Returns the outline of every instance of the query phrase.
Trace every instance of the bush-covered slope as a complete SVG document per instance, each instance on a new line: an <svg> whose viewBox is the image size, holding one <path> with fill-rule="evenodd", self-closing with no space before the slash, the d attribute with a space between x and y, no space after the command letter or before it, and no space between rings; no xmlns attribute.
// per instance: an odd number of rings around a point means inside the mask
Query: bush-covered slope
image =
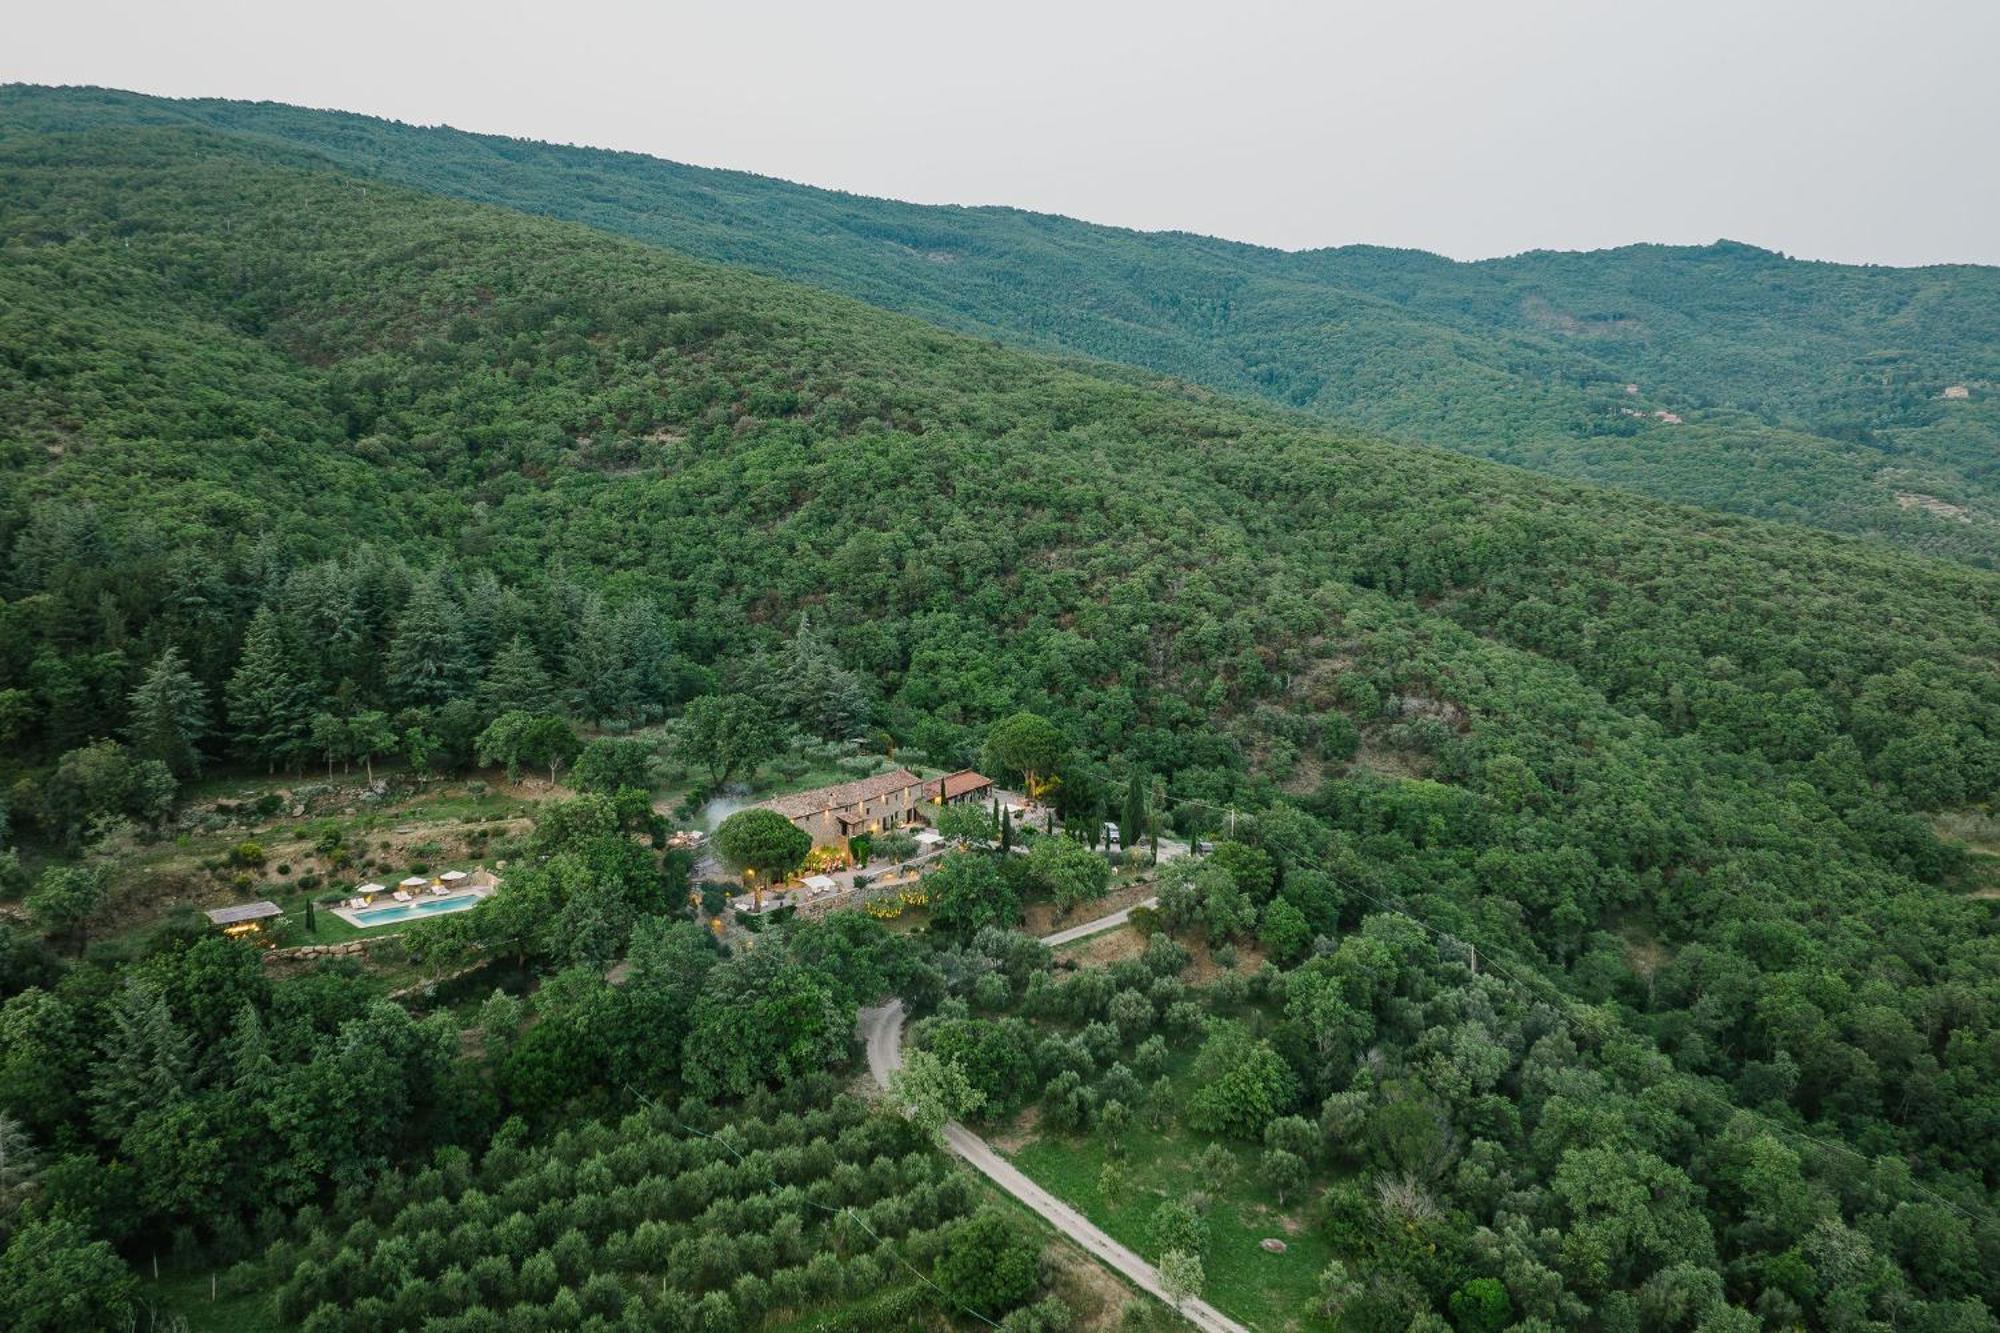
<svg viewBox="0 0 2000 1333"><path fill-rule="evenodd" d="M98 123L190 124L309 148L355 170L449 194L567 218L709 258L806 281L957 329L1119 361L1319 413L1374 434L1438 445L1687 503L1884 537L1908 548L1988 564L2000 553L1995 447L2000 440L2000 277L1979 267L1898 270L1802 263L1746 246L1638 247L1587 254L1540 253L1470 265L1369 246L1293 254L1181 234L1144 234L1000 208L937 208L870 199L632 155L481 136L268 104L159 100L108 91L0 89L0 128L77 127ZM1940 398L1952 384L1971 386L1966 402Z"/></svg>
<svg viewBox="0 0 2000 1333"><path fill-rule="evenodd" d="M46 832L52 763L99 735L155 746L164 726L131 693L169 647L205 689L206 750L278 759L235 725L252 616L292 629L287 663L314 698L391 715L414 736L466 703L511 631L546 664L590 662L604 607L643 607L676 662L638 687L656 710L722 683L756 692L761 658L804 614L878 690L872 723L941 761L971 760L992 721L1025 706L1053 718L1078 748L1066 800L1146 769L1181 803L1304 804L1321 822L1259 821L1263 841L1348 887L1532 964L1773 1117L1912 1164L1930 1186L1983 1213L1999 1176L2000 973L1991 906L1944 887L1953 862L1915 812L1989 798L2000 781L2000 577L1835 536L1672 507L1432 451L1356 441L1207 395L1121 385L821 293L560 223L436 198L338 171L299 153L181 128L11 136L0 150L0 421L5 421L0 667L17 833Z"/></svg>

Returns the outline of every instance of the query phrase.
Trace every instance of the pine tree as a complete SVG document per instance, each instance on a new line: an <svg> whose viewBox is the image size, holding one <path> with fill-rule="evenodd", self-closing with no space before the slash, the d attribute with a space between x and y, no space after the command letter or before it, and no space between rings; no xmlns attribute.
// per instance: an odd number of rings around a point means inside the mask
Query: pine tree
<svg viewBox="0 0 2000 1333"><path fill-rule="evenodd" d="M534 713L549 711L552 705L552 687L538 655L524 637L517 635L495 656L478 691L478 699L483 716L489 719L514 711Z"/></svg>
<svg viewBox="0 0 2000 1333"><path fill-rule="evenodd" d="M241 1105L260 1105L266 1100L277 1079L278 1069L261 1016L255 1005L246 1002L240 1009L233 1025L223 1044L223 1056L229 1086Z"/></svg>
<svg viewBox="0 0 2000 1333"><path fill-rule="evenodd" d="M590 597L585 604L584 612L575 629L565 660L566 691L571 712L579 718L597 723L628 718L637 709L637 675L621 640L619 621L598 597Z"/></svg>
<svg viewBox="0 0 2000 1333"><path fill-rule="evenodd" d="M663 715L674 694L674 648L667 619L650 598L639 598L621 607L617 615L617 636L625 659L630 667L634 697L633 721L650 721Z"/></svg>
<svg viewBox="0 0 2000 1333"><path fill-rule="evenodd" d="M208 729L207 693L190 672L178 649L170 646L161 654L129 697L131 716L128 732L135 751L142 757L161 761L177 778L200 772L200 756L196 746Z"/></svg>
<svg viewBox="0 0 2000 1333"><path fill-rule="evenodd" d="M132 977L111 1009L111 1027L103 1046L103 1057L93 1069L90 1094L99 1131L106 1139L117 1141L143 1113L184 1095L190 1063L189 1040L173 1019L160 988Z"/></svg>
<svg viewBox="0 0 2000 1333"><path fill-rule="evenodd" d="M229 680L225 695L232 739L244 755L266 759L268 773L281 761L289 764L303 757L310 743L314 693L299 666L299 654L283 618L268 606L260 607L250 625L238 667Z"/></svg>
<svg viewBox="0 0 2000 1333"><path fill-rule="evenodd" d="M39 1170L39 1161L32 1143L21 1124L0 1113L0 1218L6 1218L25 1197Z"/></svg>
<svg viewBox="0 0 2000 1333"><path fill-rule="evenodd" d="M416 583L398 621L388 656L388 685L397 704L402 707L435 707L471 693L474 663L462 633L462 616L437 572Z"/></svg>
<svg viewBox="0 0 2000 1333"><path fill-rule="evenodd" d="M331 561L295 570L287 577L281 597L281 610L298 647L305 676L317 686L361 673L365 659L369 657L364 645L367 629L351 576L340 564Z"/></svg>
<svg viewBox="0 0 2000 1333"><path fill-rule="evenodd" d="M481 569L468 580L462 601L465 643L476 660L490 660L512 639L518 636L527 619L527 610L518 592L502 583L491 570Z"/></svg>
<svg viewBox="0 0 2000 1333"><path fill-rule="evenodd" d="M832 647L814 627L809 616L802 616L799 626L774 668L770 691L778 708L786 717L822 739L842 739L850 737L866 723L871 710L868 692L858 675L844 667Z"/></svg>

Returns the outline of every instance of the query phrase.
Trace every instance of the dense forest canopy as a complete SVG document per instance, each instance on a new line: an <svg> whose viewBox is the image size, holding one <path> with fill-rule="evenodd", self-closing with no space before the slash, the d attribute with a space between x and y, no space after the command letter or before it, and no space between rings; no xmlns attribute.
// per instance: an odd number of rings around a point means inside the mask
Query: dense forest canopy
<svg viewBox="0 0 2000 1333"><path fill-rule="evenodd" d="M562 222L420 193L290 146L181 126L32 133L9 122L0 139L0 687L9 839L46 859L35 932L10 929L0 1026L0 1109L71 1163L58 1191L97 1210L21 1232L69 1254L88 1248L47 1228L88 1226L119 1242L223 1226L215 1211L334 1198L284 1242L292 1314L366 1289L333 1224L370 1236L437 1198L556 1188L583 1152L488 1141L505 1114L546 1118L583 1090L603 1110L634 1085L842 1120L852 1109L794 1086L843 1058L857 1003L954 984L948 966L850 923L718 962L633 839L654 817L620 791L550 811L501 901L437 924L431 948L503 950L544 974L534 1026L475 1066L455 1060L452 1027L332 985L272 987L222 941L183 942L133 969L57 961L72 857L106 827L157 828L194 774L396 756L440 770L549 758L527 723L553 714L610 731L672 716L722 747L787 709L825 734L862 732L955 766L983 760L996 723L1031 711L1062 739L1059 801L1094 824L1159 795L1186 833L1246 818L1171 907L1221 937L1258 920L1302 962L1266 989L1288 1024L1266 1049L1219 1029L1213 1062L1269 1071L1275 1097L1374 1115L1354 1063L1397 1105L1406 1080L1472 1070L1442 1116L1485 1143L1487 1178L1456 1186L1483 1228L1511 1212L1587 1238L1563 1250L1567 1290L1626 1314L1601 1325L1551 1297L1548 1320L1624 1328L1684 1287L1822 1327L1980 1328L2000 1245L2000 961L1991 903L1957 891L1960 858L1926 816L1992 800L2000 772L2000 575L1829 533L1675 506L1427 449L1349 437L1280 410L1054 363L831 295ZM899 1181L931 1193L903 1224L927 1237L966 1202L871 1128L837 1156L871 1208ZM635 1152L713 1170L715 1197L757 1209L765 1187L655 1117L634 1125ZM1551 1248L1524 1228L1444 1245L1458 1263L1511 1273ZM327 1151L346 1077L399 1126L394 1139ZM228 1142L211 1133L233 1096L269 1105L273 1135ZM464 1144L491 1148L476 1174L459 1158L361 1197L393 1165ZM1518 988L1463 966L1438 934L1520 973ZM866 1288L866 1269L794 1276L802 1292ZM1663 1200L1661 1233L1633 1242L1639 1196ZM693 1248L682 1204L642 1215ZM1466 1274L1441 1269L1414 1281L1441 1304ZM1110 995L1077 995L1078 1021L1106 1022ZM641 981L614 990L604 966L625 956ZM1021 873L1060 877L1053 852Z"/></svg>
<svg viewBox="0 0 2000 1333"><path fill-rule="evenodd" d="M812 283L952 328L1140 367L1329 417L1368 434L1440 446L1681 502L1873 535L1912 549L1991 566L2000 548L1995 462L2000 426L2000 275L1974 266L1892 269L1798 262L1748 245L1640 246L1583 254L1534 253L1473 264L1366 245L1293 254L1177 233L1139 233L1003 208L926 208L626 154L483 136L264 103L165 100L100 90L0 89L7 120L27 128L80 128L99 123L189 125L309 149L356 171L446 194L566 218L708 258Z"/></svg>

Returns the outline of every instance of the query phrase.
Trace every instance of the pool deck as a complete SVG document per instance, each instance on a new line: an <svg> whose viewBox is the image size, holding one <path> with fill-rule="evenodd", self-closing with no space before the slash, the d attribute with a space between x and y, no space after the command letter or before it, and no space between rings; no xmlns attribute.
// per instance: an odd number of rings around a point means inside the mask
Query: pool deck
<svg viewBox="0 0 2000 1333"><path fill-rule="evenodd" d="M476 885L447 895L417 894L406 902L398 901L390 894L377 895L375 901L366 908L355 909L343 905L325 909L358 930L375 930L469 909L473 904L495 892L493 885ZM368 921L362 919L363 914L389 908L425 909L415 914L395 921ZM461 906L458 900L468 900Z"/></svg>

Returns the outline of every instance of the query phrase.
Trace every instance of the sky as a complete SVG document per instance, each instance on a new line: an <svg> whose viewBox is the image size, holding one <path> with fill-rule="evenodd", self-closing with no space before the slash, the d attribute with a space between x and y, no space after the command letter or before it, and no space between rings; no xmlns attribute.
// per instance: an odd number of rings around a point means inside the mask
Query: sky
<svg viewBox="0 0 2000 1333"><path fill-rule="evenodd" d="M102 85L165 95L265 99L658 156L918 202L1010 205L1136 228L1185 230L1294 249L1359 242L1423 248L1462 258L1651 241L1699 244L1725 236L1808 258L1898 264L2000 261L2000 3L1995 0L1596 0L1323 0L1319 3L957 3L953 0L689 3L384 0L76 0L30 6L13 0L0 43L0 81Z"/></svg>

